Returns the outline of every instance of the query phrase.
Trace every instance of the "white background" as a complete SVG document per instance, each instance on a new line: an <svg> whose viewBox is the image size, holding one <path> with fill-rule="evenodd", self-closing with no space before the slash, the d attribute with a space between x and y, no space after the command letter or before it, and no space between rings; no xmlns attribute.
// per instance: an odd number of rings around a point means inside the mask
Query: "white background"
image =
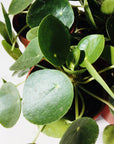
<svg viewBox="0 0 114 144"><path fill-rule="evenodd" d="M38 130L36 126L30 123L24 118L22 114L19 120L15 126L11 128L6 129L0 125L0 144L25 144L32 143L34 139L37 134ZM2 82L1 78L3 78L7 81L13 82L15 85L25 80L26 76L22 77L23 78L19 78L16 76L12 77L12 73L13 72L9 71L9 67L14 63L14 61L6 52L3 48L1 44L2 38L0 35L0 86L1 88ZM59 139L55 139L47 136L41 133L37 141L37 144L42 144L46 143L47 144L59 144ZM97 141L96 144L103 144L102 139L102 133L105 126L109 124L100 116L97 120L96 120L99 126L100 130L99 136ZM2 2L5 7L6 10L8 10L9 5L11 1L12 0L0 0L0 2ZM0 21L3 21L4 23L4 20L1 9L1 5L0 8ZM21 96L22 94L23 85L22 85L17 88L19 89ZM21 44L22 50L25 48Z"/></svg>

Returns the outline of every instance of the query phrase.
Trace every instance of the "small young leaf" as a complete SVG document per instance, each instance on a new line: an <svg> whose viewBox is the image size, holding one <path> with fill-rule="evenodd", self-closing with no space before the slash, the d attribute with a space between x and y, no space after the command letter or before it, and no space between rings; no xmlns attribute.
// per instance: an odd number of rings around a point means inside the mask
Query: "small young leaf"
<svg viewBox="0 0 114 144"><path fill-rule="evenodd" d="M2 40L2 44L4 48L11 57L15 60L17 60L22 54L19 48L14 48L13 52L12 50L12 46L8 43L7 44L6 40Z"/></svg>
<svg viewBox="0 0 114 144"><path fill-rule="evenodd" d="M21 110L21 104L20 97L19 93L17 89L13 84L8 82L8 83L3 84L3 85L0 90L0 123L5 127L9 128L15 125L17 121L19 118Z"/></svg>
<svg viewBox="0 0 114 144"><path fill-rule="evenodd" d="M113 45L114 45L114 17L110 17L107 21L106 27L107 33L109 37L110 38Z"/></svg>
<svg viewBox="0 0 114 144"><path fill-rule="evenodd" d="M38 27L35 27L33 28L28 31L26 36L29 41L30 41L36 37L38 36Z"/></svg>
<svg viewBox="0 0 114 144"><path fill-rule="evenodd" d="M66 64L69 69L73 71L74 70L75 70L78 64L80 56L80 49L76 47L78 46L71 46L71 50L72 49L69 54L67 58Z"/></svg>
<svg viewBox="0 0 114 144"><path fill-rule="evenodd" d="M104 37L103 35L93 34L94 35L90 35L83 38L78 44L78 47L81 51L83 55L83 51L84 53L84 58L83 56L81 61L80 59L80 65L81 67L85 67L84 61L85 59L89 61L91 64L95 62L99 57L103 51L104 47Z"/></svg>
<svg viewBox="0 0 114 144"><path fill-rule="evenodd" d="M105 14L113 14L114 12L114 0L104 0L101 6L101 11Z"/></svg>
<svg viewBox="0 0 114 144"><path fill-rule="evenodd" d="M70 123L66 123L68 122L64 119L60 119L60 120L54 122L50 124L48 124L46 125L44 131L43 129L43 133L47 135L48 136L56 138L61 138L67 129L71 124Z"/></svg>
<svg viewBox="0 0 114 144"><path fill-rule="evenodd" d="M4 16L5 21L7 30L8 32L9 37L12 43L13 39L12 30L10 20L8 15L2 3L1 2L2 7L2 11Z"/></svg>
<svg viewBox="0 0 114 144"><path fill-rule="evenodd" d="M25 9L25 7L26 9L28 5L29 6L31 4L33 0L12 0L11 5L10 3L9 10L8 9L9 13L10 14L14 15L19 13Z"/></svg>
<svg viewBox="0 0 114 144"><path fill-rule="evenodd" d="M64 64L66 60L69 53L70 45L70 37L68 29L64 26L62 22L60 21L55 17L51 15L49 15L44 18L39 26L38 33L38 40L40 48L45 57L53 64L57 66L60 66Z"/></svg>
<svg viewBox="0 0 114 144"><path fill-rule="evenodd" d="M0 23L0 33L2 36L6 41L7 42L10 44L11 44L11 42L7 31L6 26L1 20Z"/></svg>
<svg viewBox="0 0 114 144"><path fill-rule="evenodd" d="M50 14L54 15L56 17L64 23L64 25L65 25L70 28L72 25L74 21L74 15L73 10L71 6L68 1L69 0L36 0L32 5L29 10L28 14L27 15L27 22L30 27L34 27L38 26L44 17Z"/></svg>
<svg viewBox="0 0 114 144"><path fill-rule="evenodd" d="M47 69L43 70L40 70L32 73L28 78L25 83L23 91L23 113L26 119L35 124L40 125L44 125L55 121L63 117L64 114L68 111L72 104L74 93L73 86L69 78L63 73L57 70L54 70Z"/></svg>
<svg viewBox="0 0 114 144"><path fill-rule="evenodd" d="M37 64L42 58L42 54L39 47L37 38L36 38L32 40L28 45L24 52L19 58L10 68L10 70L18 71L19 70L24 70L29 68Z"/></svg>
<svg viewBox="0 0 114 144"><path fill-rule="evenodd" d="M60 142L60 144L95 144L96 138L97 140L99 130L98 127L97 123L93 120L94 119L84 117L82 118L81 118L73 122L69 128L68 128L66 132L63 136Z"/></svg>
<svg viewBox="0 0 114 144"><path fill-rule="evenodd" d="M103 144L114 144L114 125L110 125L106 126L103 132Z"/></svg>

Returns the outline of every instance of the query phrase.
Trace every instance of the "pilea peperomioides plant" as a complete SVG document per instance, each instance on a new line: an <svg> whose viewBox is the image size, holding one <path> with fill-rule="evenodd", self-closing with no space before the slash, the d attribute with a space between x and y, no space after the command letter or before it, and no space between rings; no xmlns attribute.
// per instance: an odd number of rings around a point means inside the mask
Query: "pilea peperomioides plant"
<svg viewBox="0 0 114 144"><path fill-rule="evenodd" d="M16 60L14 64L10 66L10 70L15 72L12 74L19 74L21 76L30 70L36 68L37 70L31 72L25 81L24 85L22 98L20 98L17 88L11 83L5 81L0 90L0 123L5 127L12 127L17 121L21 112L21 106L24 117L33 124L38 125L38 129L49 136L61 138L60 144L90 144L95 143L98 135L98 126L93 118L101 109L103 103L109 106L109 107L113 115L114 112L114 94L113 90L114 80L113 74L111 79L107 79L107 75L112 75L114 67L114 0L77 0L83 8L83 12L79 7L71 4L68 0L26 0L26 2L21 0L12 0L7 13L2 3L1 5L4 17L5 23L0 21L0 33L4 39L2 42L4 49ZM9 15L24 17L25 24L19 29L17 34L15 37ZM112 136L114 129L113 125L105 129L103 137L104 144L108 143L110 137L110 144L113 144ZM23 53L21 51L17 39L23 32L29 42L29 43ZM104 96L104 90L108 95L110 101ZM105 78L106 79L100 74L105 73ZM102 67L104 61L106 67ZM107 132L111 136L107 137Z"/></svg>

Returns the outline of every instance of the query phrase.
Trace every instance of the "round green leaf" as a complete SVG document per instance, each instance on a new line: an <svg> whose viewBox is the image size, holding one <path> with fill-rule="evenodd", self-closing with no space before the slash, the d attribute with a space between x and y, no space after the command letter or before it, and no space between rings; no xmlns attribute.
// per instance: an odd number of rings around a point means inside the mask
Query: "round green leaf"
<svg viewBox="0 0 114 144"><path fill-rule="evenodd" d="M9 13L10 14L14 15L19 13L25 9L25 8L31 4L33 0L12 0L11 5L10 3L9 10L8 9Z"/></svg>
<svg viewBox="0 0 114 144"><path fill-rule="evenodd" d="M85 118L78 119L78 120L73 122L69 128L68 128L66 132L63 136L60 142L60 144L95 144L95 142L98 136L98 132L99 132L97 123L93 120L94 119L83 117Z"/></svg>
<svg viewBox="0 0 114 144"><path fill-rule="evenodd" d="M104 47L104 37L103 35L93 34L94 35L90 35L85 37L78 43L78 47L81 51L82 55L80 56L82 56L80 60L80 66L85 67L84 61L85 59L92 64L93 63L97 60L103 51Z"/></svg>
<svg viewBox="0 0 114 144"><path fill-rule="evenodd" d="M71 124L69 123L64 119L61 119L57 121L50 124L48 124L46 125L44 131L43 129L43 133L47 135L48 136L56 138L61 138L67 129Z"/></svg>
<svg viewBox="0 0 114 144"><path fill-rule="evenodd" d="M45 57L53 64L59 66L63 65L65 62L69 53L70 45L70 37L68 29L55 17L51 15L47 15L49 16L45 17L39 26L38 33L38 40L40 48Z"/></svg>
<svg viewBox="0 0 114 144"><path fill-rule="evenodd" d="M110 38L113 45L114 45L114 17L110 17L107 22L106 27L107 33L109 37Z"/></svg>
<svg viewBox="0 0 114 144"><path fill-rule="evenodd" d="M21 102L19 93L16 87L11 83L6 83L1 87L0 92L0 123L5 127L9 128L15 125L17 121L19 118L21 110Z"/></svg>
<svg viewBox="0 0 114 144"><path fill-rule="evenodd" d="M103 134L103 144L114 144L114 125L109 125L105 127Z"/></svg>
<svg viewBox="0 0 114 144"><path fill-rule="evenodd" d="M39 47L37 38L36 38L32 40L28 45L24 52L18 59L10 68L10 70L14 70L16 71L20 70L24 70L31 67L35 65L42 59L42 55L41 51Z"/></svg>
<svg viewBox="0 0 114 144"><path fill-rule="evenodd" d="M36 37L37 37L38 33L38 27L35 27L33 28L28 31L26 36L29 41L30 41Z"/></svg>
<svg viewBox="0 0 114 144"><path fill-rule="evenodd" d="M114 0L104 0L101 6L101 11L106 14L113 14L114 12Z"/></svg>
<svg viewBox="0 0 114 144"><path fill-rule="evenodd" d="M73 71L74 69L75 71L75 69L78 64L80 56L80 50L81 49L77 48L77 46L71 46L71 50L67 58L66 64L69 69Z"/></svg>
<svg viewBox="0 0 114 144"><path fill-rule="evenodd" d="M36 0L29 10L27 17L27 22L30 27L35 27L39 25L42 20L46 15L51 14L58 18L60 20L64 23L64 25L68 26L70 28L72 25L74 21L74 14L71 6L68 1L69 0Z"/></svg>
<svg viewBox="0 0 114 144"><path fill-rule="evenodd" d="M40 70L33 73L29 76L25 83L23 93L23 113L26 119L35 124L42 125L50 123L59 119L68 111L72 103L73 99L74 92L73 90L73 86L69 78L63 73L57 70L52 70L46 69L48 70Z"/></svg>

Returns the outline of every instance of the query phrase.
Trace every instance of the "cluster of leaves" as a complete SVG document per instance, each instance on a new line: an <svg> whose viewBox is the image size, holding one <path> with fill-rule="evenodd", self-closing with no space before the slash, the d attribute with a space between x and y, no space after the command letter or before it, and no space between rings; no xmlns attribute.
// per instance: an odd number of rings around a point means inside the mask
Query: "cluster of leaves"
<svg viewBox="0 0 114 144"><path fill-rule="evenodd" d="M114 56L113 58L114 50L114 32L113 34L114 26L114 5L112 0L89 0L79 1L84 8L84 12L80 11L77 7L71 6L68 0L36 0L34 3L33 0L26 0L26 2L21 0L12 0L7 14L6 10L2 4L2 9L5 21L6 23L0 22L0 33L4 38L2 44L5 49L16 61L9 69L15 72L23 72L36 65L42 69L35 72L30 75L25 82L23 91L22 104L24 117L31 122L37 125L45 125L44 133L56 137L60 137L64 134L59 144L67 144L81 143L88 144L95 143L98 133L98 127L96 123L93 119L85 117L81 118L83 116L85 109L84 99L81 93L83 91L95 98L108 105L113 113L114 109L113 103L114 93L93 66L92 64L101 57L107 60L111 66L101 71L104 71L114 67ZM6 82L0 90L0 123L6 127L12 127L18 120L21 110L21 100L17 88L12 84ZM83 84L90 82L92 80L96 80L107 92L111 98L111 103L90 92L84 88ZM16 36L13 34L9 15L15 15L21 13L26 13L25 9L29 6L26 17L26 24L19 32ZM21 52L17 43L17 38L26 27L31 28L27 33L27 38L30 42L26 48L23 54ZM71 107L74 100L75 102L76 120L68 122L64 117ZM41 66L39 62L43 59L55 68L52 69ZM81 112L78 111L78 98L80 97L82 103ZM104 143L107 144L107 141L112 138L104 136ZM75 30L71 33L73 22L75 25ZM54 135L53 132L57 126L60 126ZM85 77L84 74L87 70L90 75ZM114 129L113 125L108 131L110 131ZM107 128L104 133L104 135L107 133ZM109 9L105 6L109 4Z"/></svg>

